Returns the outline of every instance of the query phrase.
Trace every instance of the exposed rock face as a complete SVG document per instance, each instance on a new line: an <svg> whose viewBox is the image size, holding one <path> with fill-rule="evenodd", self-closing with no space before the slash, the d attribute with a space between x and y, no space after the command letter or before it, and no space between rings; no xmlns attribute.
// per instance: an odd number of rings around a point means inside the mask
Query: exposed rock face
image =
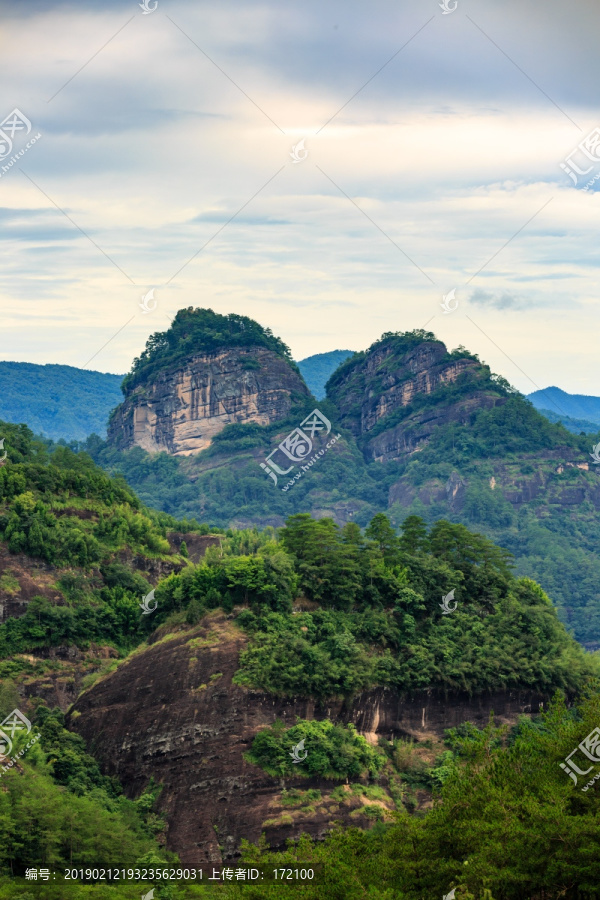
<svg viewBox="0 0 600 900"><path fill-rule="evenodd" d="M122 449L138 446L149 452L165 451L173 455L186 456L199 452L210 446L212 438L230 423L255 423L267 425L286 417L290 411L293 395L308 397L309 392L301 377L284 358L262 346L218 351L192 357L183 366L162 372L149 384L137 386L111 417L108 430L108 441Z"/></svg>
<svg viewBox="0 0 600 900"><path fill-rule="evenodd" d="M449 358L444 343L437 341L424 341L412 350L402 353L393 343L378 346L346 374L330 393L341 414L341 421L360 439L366 459L382 462L404 458L425 446L435 429L449 423L466 424L475 411L503 402L502 398L477 389L477 375L481 367L476 360L465 358ZM465 397L456 402L427 407L409 415L398 424L394 424L393 414L409 405L420 395L427 395L446 385L452 385L463 373L470 373L474 379L473 390ZM390 428L382 431L378 428L372 440L367 440L370 433L389 416Z"/></svg>
<svg viewBox="0 0 600 900"><path fill-rule="evenodd" d="M492 709L500 722L514 722L519 714L537 711L545 698L532 692L507 692L499 695L445 697L423 691L407 697L388 689L376 689L360 694L351 701L337 700L320 704L310 699L281 699L231 684L246 638L224 614L216 611L191 631L157 643L126 661L111 675L99 681L77 700L73 708L79 715L69 718L69 727L81 734L102 762L105 771L119 776L129 797L139 796L153 776L163 787L159 805L169 824L167 846L179 854L184 864L217 863L236 854L242 837L256 842L263 831L272 847L283 847L287 839L306 832L317 838L339 823L367 826L358 810L352 810L330 800L328 794L337 783L321 779L286 778L284 783L243 760L257 731L279 718L292 726L298 717L307 719L327 717L344 723L351 722L370 740L410 734L422 740L441 735L444 729L469 720L482 727ZM290 815L280 802L282 787L299 789L318 788L324 796L318 808L306 816Z"/></svg>

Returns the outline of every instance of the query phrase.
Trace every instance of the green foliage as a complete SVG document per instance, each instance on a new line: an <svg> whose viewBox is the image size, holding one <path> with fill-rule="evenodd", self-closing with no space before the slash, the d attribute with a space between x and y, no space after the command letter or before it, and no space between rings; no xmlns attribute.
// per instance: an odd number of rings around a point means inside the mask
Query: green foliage
<svg viewBox="0 0 600 900"><path fill-rule="evenodd" d="M346 726L334 724L330 720L310 721L298 719L296 725L286 729L284 722L278 721L271 727L263 729L255 736L250 750L246 755L246 759L276 777L291 776L313 777L317 776L339 780L358 777L364 774L374 777L380 772L386 762L382 752L369 746L366 740L358 734L352 723ZM307 756L299 763L293 761L291 750L303 741L297 752L297 757Z"/></svg>
<svg viewBox="0 0 600 900"><path fill-rule="evenodd" d="M109 413L122 399L120 387L122 376L97 372L57 364L39 365L30 363L1 361L0 366L0 382L2 389L0 396L0 419L15 423L24 423L35 432L57 441L62 439L67 441L84 440L94 431L104 437Z"/></svg>
<svg viewBox="0 0 600 900"><path fill-rule="evenodd" d="M599 668L595 659L587 656L565 632L546 594L531 579L515 577L510 570L510 554L462 526L441 520L427 532L422 521L413 516L399 540L386 519L379 514L367 530L377 541L348 542L332 522L303 515L291 517L281 533L281 542L293 556L303 594L323 607L293 615L268 611L240 613L236 621L252 635L251 645L242 653L235 683L258 687L278 695L327 697L346 696L380 684L404 691L429 688L475 693L491 690L504 690L520 686L550 691L558 687L572 691ZM458 610L450 616L442 616L440 600L453 588ZM412 555L403 546L417 547Z"/></svg>
<svg viewBox="0 0 600 900"><path fill-rule="evenodd" d="M12 754L22 768L22 773L15 767L1 773L2 787L0 794L0 870L22 876L26 868L41 866L60 869L70 866L130 866L148 851L161 852L153 837L156 819L150 804L138 805L122 797L120 786L116 780L102 775L96 761L86 752L83 740L65 729L63 714L58 710L51 711L42 706L34 717L31 735L17 735ZM39 733L42 737L29 748L32 735Z"/></svg>
<svg viewBox="0 0 600 900"><path fill-rule="evenodd" d="M249 317L232 314L226 316L215 313L210 309L188 307L178 311L168 331L154 333L147 341L145 350L133 362L131 372L123 379L122 390L127 397L137 385L153 381L162 370L179 364L195 354L212 352L225 347L264 347L282 356L295 368L289 349L282 341Z"/></svg>

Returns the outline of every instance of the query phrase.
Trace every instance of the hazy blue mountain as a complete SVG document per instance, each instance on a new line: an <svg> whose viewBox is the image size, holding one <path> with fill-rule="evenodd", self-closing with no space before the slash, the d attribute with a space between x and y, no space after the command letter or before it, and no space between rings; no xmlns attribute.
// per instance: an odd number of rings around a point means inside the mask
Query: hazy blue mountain
<svg viewBox="0 0 600 900"><path fill-rule="evenodd" d="M539 411L549 410L561 416L565 416L574 419L582 419L592 423L600 424L600 396L570 394L555 386L551 386L543 390L539 390L528 395L528 398Z"/></svg>
<svg viewBox="0 0 600 900"><path fill-rule="evenodd" d="M600 429L600 423L594 422L584 419L576 419L569 416L564 416L550 410L539 408L538 411L547 418L550 422L562 424L565 428L573 433L580 434L581 432L590 433L597 433Z"/></svg>
<svg viewBox="0 0 600 900"><path fill-rule="evenodd" d="M105 437L109 412L123 399L120 387L123 376L90 371L69 366L56 364L40 365L22 362L0 361L0 419L10 422L27 424L34 432L42 434L55 440L83 440L93 432Z"/></svg>
<svg viewBox="0 0 600 900"><path fill-rule="evenodd" d="M352 355L354 351L348 350L335 350L329 352L313 355L297 363L303 377L312 394L319 400L325 396L325 383L342 362Z"/></svg>

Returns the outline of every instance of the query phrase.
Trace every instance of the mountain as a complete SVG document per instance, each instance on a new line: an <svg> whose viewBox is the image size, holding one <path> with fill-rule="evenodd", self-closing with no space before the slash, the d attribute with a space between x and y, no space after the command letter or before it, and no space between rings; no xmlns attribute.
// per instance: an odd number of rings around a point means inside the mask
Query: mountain
<svg viewBox="0 0 600 900"><path fill-rule="evenodd" d="M569 431L576 434L580 434L582 432L595 434L600 431L600 423L591 421L584 419L577 419L567 416L559 414L547 409L540 408L538 411L551 422L561 424Z"/></svg>
<svg viewBox="0 0 600 900"><path fill-rule="evenodd" d="M360 896L418 899L461 885L471 896L522 897L550 896L548 877L561 896L599 876L596 855L600 799L563 761L591 741L600 711L600 699L593 689L599 663L570 637L540 585L511 571L510 554L460 523L407 516L398 529L380 512L361 528L303 514L288 517L283 528L220 531L146 508L121 477L111 477L82 452L35 437L26 426L1 422L5 443L0 465L0 703L3 840L0 844L0 896L30 898L33 872L55 873L49 896L72 897L91 896L203 897L203 886L183 884L181 866L234 873L241 863L267 872L250 890L258 900L281 895L272 870L307 869L316 877L284 893L310 900ZM452 367L457 359L421 333L386 337L352 362L332 388L353 428L372 423L373 409L365 375L375 365L387 408L395 453L410 445L397 428L423 428L422 403L445 387L454 391L449 422L464 453L478 449L466 445L456 423L471 417L478 396L491 396L486 415L531 412L536 427L545 421L475 359L458 373ZM231 424L213 437L209 447L189 457L114 450L125 459L163 461L183 466L220 456L229 442L229 462L247 451L247 436L281 427ZM297 456L309 438L325 449L303 476L308 481L337 463L327 416L308 413L297 442L283 445ZM362 465L397 478L403 458ZM488 421L473 439L493 441L499 420ZM416 380L408 406L397 406L400 385ZM545 437L564 434L577 447L577 437L545 422ZM368 459L374 426L358 435ZM422 438L419 460L437 439L435 431ZM238 884L218 888L227 900L240 895ZM109 886L101 872L112 867L121 877ZM346 442L355 440L349 426L342 427Z"/></svg>
<svg viewBox="0 0 600 900"><path fill-rule="evenodd" d="M442 517L477 529L514 553L517 571L539 581L555 603L561 619L589 649L600 647L600 601L595 586L600 580L596 536L600 523L600 480L590 457L591 441L548 421L527 400L464 348L450 351L430 332L388 333L368 349L348 357L329 378L326 398L316 404L294 378L300 379L282 346L265 344L274 339L254 323L229 344L225 325L216 319L217 348L203 350L238 360L236 371L221 388L218 373L210 384L216 398L221 390L237 398L245 392L249 374L240 367L254 340L260 345L251 352L275 354L259 378L269 377L269 365L290 365L286 415L273 405L270 424L261 424L255 411L244 420L223 426L189 453L183 445L150 454L138 445L124 451L117 433L108 444L94 437L83 445L97 463L113 474L122 473L146 505L157 507L177 518L197 519L221 527L281 526L290 514L305 512L363 526L378 512L387 511L396 526L409 514L419 515L429 524ZM132 402L142 411L161 385L168 385L160 402L190 428L178 387L196 354L197 338L190 338L183 356L168 331L151 339L142 357L145 373L135 362L125 403ZM192 427L206 427L208 421L198 418Z"/></svg>
<svg viewBox="0 0 600 900"><path fill-rule="evenodd" d="M105 437L109 413L123 399L120 387L123 376L84 370L69 366L51 364L45 365L0 361L0 419L9 422L27 424L33 431L55 440L83 440L93 432Z"/></svg>
<svg viewBox="0 0 600 900"><path fill-rule="evenodd" d="M145 352L134 364L132 371L122 382L126 400L112 413L109 425L109 442L121 450L137 446L151 452L165 451L176 456L187 456L208 448L213 440L228 425L242 426L251 423L264 426L288 416L294 402L310 396L286 346L269 332L246 317L219 315L207 310L189 308L178 312L168 332L153 335Z"/></svg>
<svg viewBox="0 0 600 900"><path fill-rule="evenodd" d="M79 697L66 721L94 749L106 773L118 777L133 798L154 780L163 786L158 809L168 819L168 849L177 852L184 865L223 864L235 857L243 838L257 843L264 832L270 847L281 848L302 833L322 838L333 826L332 815L343 825L369 826L369 802L378 799L381 820L392 820L394 809L405 810L396 767L377 741L395 734L440 741L445 729L466 720L485 726L492 708L502 722L514 724L522 713L538 711L558 687L572 694L598 666L565 632L547 598L533 581L513 577L501 550L461 526L439 521L430 531L410 521L399 539L383 515L373 520L364 539L353 523L341 531L329 520L302 515L290 518L276 542L268 532L247 555L238 532L223 540L222 555L163 579L156 590L155 634L123 666ZM455 616L440 612L439 598L454 584ZM301 766L289 760L289 748L304 740L308 751ZM477 649L482 644L494 665L481 667ZM351 776L356 788L345 803L343 784Z"/></svg>
<svg viewBox="0 0 600 900"><path fill-rule="evenodd" d="M586 395L570 394L557 387L553 386L531 393L527 397L536 409L543 409L550 410L559 415L577 419L582 419L600 425L600 397Z"/></svg>
<svg viewBox="0 0 600 900"><path fill-rule="evenodd" d="M310 391L317 400L323 399L326 393L325 386L327 381L340 364L344 362L348 357L353 355L353 351L347 350L336 350L325 353L316 354L298 362L298 367Z"/></svg>

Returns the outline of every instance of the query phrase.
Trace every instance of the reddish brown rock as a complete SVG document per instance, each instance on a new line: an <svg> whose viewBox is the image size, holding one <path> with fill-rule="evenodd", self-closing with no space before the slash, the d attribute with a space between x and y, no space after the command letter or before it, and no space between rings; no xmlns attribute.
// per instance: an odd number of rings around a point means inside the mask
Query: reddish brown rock
<svg viewBox="0 0 600 900"><path fill-rule="evenodd" d="M215 612L192 630L166 638L133 655L112 674L99 681L76 701L68 725L83 736L108 773L119 776L128 796L137 797L153 778L163 786L159 805L169 824L167 844L187 864L216 863L237 853L242 837L256 842L263 831L271 846L282 847L287 839L305 831L318 838L337 823L367 825L358 808L333 802L329 796L336 783L317 779L289 778L284 783L245 761L244 756L258 730L281 718L290 726L299 718L328 718L345 723L352 722L371 740L409 734L421 739L442 735L444 729L468 720L483 726L493 709L499 722L514 722L519 714L537 711L544 698L532 692L513 692L473 698L466 696L444 697L427 691L404 696L393 690L376 689L347 700L339 699L322 703L306 698L283 699L231 684L246 637L223 613ZM280 806L279 799L283 788L319 788L324 796L309 816Z"/></svg>

